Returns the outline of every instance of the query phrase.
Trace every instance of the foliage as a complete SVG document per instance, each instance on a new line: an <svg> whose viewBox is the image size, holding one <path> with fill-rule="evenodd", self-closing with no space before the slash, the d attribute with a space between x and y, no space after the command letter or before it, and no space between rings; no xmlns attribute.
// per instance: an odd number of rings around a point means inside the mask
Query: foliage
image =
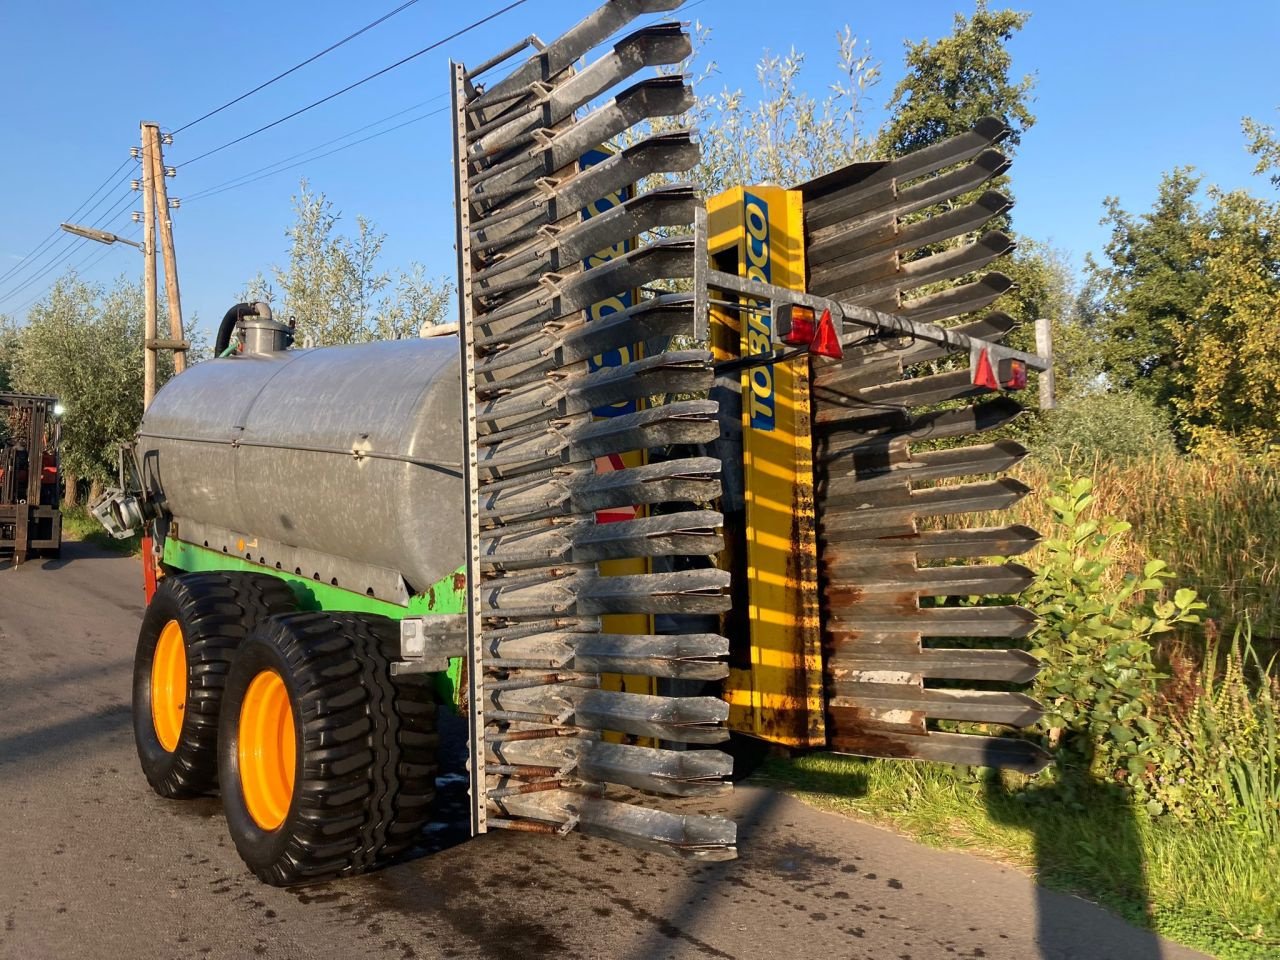
<svg viewBox="0 0 1280 960"><path fill-rule="evenodd" d="M887 107L893 116L880 137L880 152L897 157L971 129L980 118L993 115L1004 120L1012 130L1006 146L1015 148L1036 119L1027 105L1035 79L1028 75L1015 82L1008 77L1012 59L1006 44L1027 22L1031 14L1009 10L990 11L985 0L978 0L972 17L956 14L953 33L932 43L928 39L906 43L906 75L895 88Z"/></svg>
<svg viewBox="0 0 1280 960"><path fill-rule="evenodd" d="M755 68L761 96L752 106L742 89L700 96L694 112L703 131L703 157L697 176L711 194L742 184L771 183L792 186L835 169L851 161L870 158L873 143L861 132L865 95L880 80L880 65L847 26L837 36L837 63L840 75L825 98L818 100L801 87L800 77L806 57L793 49L784 57L766 52Z"/></svg>
<svg viewBox="0 0 1280 960"><path fill-rule="evenodd" d="M6 317L0 315L0 392L10 392L12 388L12 370L16 355L17 345L20 334L19 329Z"/></svg>
<svg viewBox="0 0 1280 960"><path fill-rule="evenodd" d="M385 238L365 217L356 216L354 237L338 233L341 215L323 192L313 192L304 178L294 201L295 221L286 232L290 245L288 266L273 268L272 275L284 299L276 313L296 319L299 342L324 345L416 336L423 326L440 322L447 316L451 285L448 281L427 279L423 266L414 264L393 283L391 274L378 266ZM276 292L262 273L248 284L246 299L272 300Z"/></svg>
<svg viewBox="0 0 1280 960"><path fill-rule="evenodd" d="M1100 345L1101 369L1112 389L1136 392L1161 406L1170 406L1182 392L1180 336L1194 328L1207 292L1202 235L1206 229L1203 214L1195 200L1202 181L1188 168L1179 168L1163 176L1152 211L1136 217L1123 209L1116 197L1108 198L1103 223L1112 229L1101 264L1089 257L1089 281L1082 318Z"/></svg>
<svg viewBox="0 0 1280 960"><path fill-rule="evenodd" d="M1229 630L1249 619L1256 637L1280 639L1280 493L1280 462L1225 454L1210 459L1156 454L1127 461L1099 457L1072 461L1071 469L1091 477L1097 512L1121 516L1134 525L1131 534L1116 544L1118 559L1112 570L1136 569L1152 554L1165 558L1184 584L1195 589L1209 605L1208 614ZM1014 522L1044 530L1054 521L1046 498L1041 494L1068 462L1047 458L1049 462L1028 462L1018 471L1018 477L1038 492L1004 513L974 515L970 521L975 527Z"/></svg>
<svg viewBox="0 0 1280 960"><path fill-rule="evenodd" d="M1092 480L1067 476L1055 483L1046 502L1054 517L1035 580L1019 599L1042 618L1031 653L1044 663L1034 687L1046 711L1044 722L1051 743L1058 748L1060 765L1078 767L1107 781L1142 778L1156 746L1157 731L1151 715L1157 677L1151 640L1179 625L1200 623L1197 611L1205 608L1193 589L1179 589L1170 600L1149 599L1172 577L1163 561L1152 558L1143 565L1141 575L1126 572L1118 583L1110 574L1118 559L1118 544L1131 528L1127 522L1108 516L1093 519Z"/></svg>
<svg viewBox="0 0 1280 960"><path fill-rule="evenodd" d="M1181 389L1174 401L1192 446L1215 450L1234 445L1247 452L1265 452L1272 444L1280 444L1280 204L1268 203L1241 191L1226 193L1215 190L1209 193L1214 204L1206 219L1205 229L1191 234L1193 255L1203 272L1203 292L1193 325L1175 325L1172 331L1182 365L1178 372Z"/></svg>
<svg viewBox="0 0 1280 960"><path fill-rule="evenodd" d="M141 417L143 392L143 292L141 284L120 279L110 288L80 280L73 272L59 279L47 296L31 308L13 353L13 386L24 392L46 394L59 398L67 411L63 420L61 455L70 494L76 477L105 483L115 474L118 447L131 438ZM172 373L172 355L162 352L158 354L158 383L162 384Z"/></svg>
<svg viewBox="0 0 1280 960"><path fill-rule="evenodd" d="M1280 687L1280 677L1272 663L1264 664L1254 646L1247 624L1238 627L1226 655L1221 657L1217 642L1212 637L1203 658L1180 653L1173 658L1174 681L1167 685L1159 708L1163 741L1151 779L1151 793L1162 809L1181 820L1204 822L1227 819L1271 846L1280 849Z"/></svg>
<svg viewBox="0 0 1280 960"><path fill-rule="evenodd" d="M108 534L99 521L83 505L73 506L64 505L62 512L62 531L64 541L83 541L108 551L130 555L138 554L141 550L141 535L137 534L123 539L117 539Z"/></svg>
<svg viewBox="0 0 1280 960"><path fill-rule="evenodd" d="M1268 175L1272 185L1280 188L1280 141L1277 137L1275 128L1271 125L1261 123L1251 118L1245 117L1242 122L1242 128L1247 140L1247 148L1250 153L1258 158L1254 171L1255 175Z"/></svg>
<svg viewBox="0 0 1280 960"><path fill-rule="evenodd" d="M1171 417L1147 398L1137 393L1076 387L1055 409L1040 411L1028 425L1019 429L1019 437L1031 449L1033 457L1041 463L1092 467L1095 461L1126 461L1154 455L1170 455L1176 452Z"/></svg>

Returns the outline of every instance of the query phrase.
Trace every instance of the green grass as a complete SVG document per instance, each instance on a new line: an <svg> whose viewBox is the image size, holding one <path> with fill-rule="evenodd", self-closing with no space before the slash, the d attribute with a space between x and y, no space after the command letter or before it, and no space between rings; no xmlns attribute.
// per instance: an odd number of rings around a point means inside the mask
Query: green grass
<svg viewBox="0 0 1280 960"><path fill-rule="evenodd" d="M84 505L74 507L64 507L62 511L63 535L64 540L88 542L101 548L128 555L137 555L140 551L140 536L135 536L122 540L110 537Z"/></svg>
<svg viewBox="0 0 1280 960"><path fill-rule="evenodd" d="M1280 891L1275 880L1280 853L1273 843L1231 822L1189 827L1167 818L1153 818L1104 784L1077 790L1068 801L1046 776L1037 781L1006 774L1005 781L978 779L946 765L880 761L816 754L793 760L771 760L756 776L820 807L891 828L932 846L963 849L1023 869L1047 887L1081 895L1106 907L1134 923L1227 960L1258 960L1280 956Z"/></svg>

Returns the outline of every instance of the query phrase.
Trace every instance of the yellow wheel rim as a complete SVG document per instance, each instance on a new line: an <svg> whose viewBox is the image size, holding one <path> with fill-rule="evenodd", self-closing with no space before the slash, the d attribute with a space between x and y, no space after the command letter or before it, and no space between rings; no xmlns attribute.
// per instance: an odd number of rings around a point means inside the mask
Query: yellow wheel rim
<svg viewBox="0 0 1280 960"><path fill-rule="evenodd" d="M296 742L293 713L283 679L273 670L264 670L255 676L248 687L240 711L238 745L238 755L241 786L247 809L256 824L264 830L275 830L284 821L291 803L296 771Z"/></svg>
<svg viewBox="0 0 1280 960"><path fill-rule="evenodd" d="M176 751L184 719L188 684L185 646L181 626L177 620L170 620L162 629L154 652L151 673L151 710L153 725L157 738L164 749L169 752Z"/></svg>

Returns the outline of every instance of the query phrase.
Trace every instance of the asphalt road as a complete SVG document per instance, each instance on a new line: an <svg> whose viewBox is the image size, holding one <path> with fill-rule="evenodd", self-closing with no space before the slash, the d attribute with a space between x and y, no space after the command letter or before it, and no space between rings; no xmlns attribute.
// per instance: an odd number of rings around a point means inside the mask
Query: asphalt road
<svg viewBox="0 0 1280 960"><path fill-rule="evenodd" d="M819 812L763 788L739 788L725 805L740 823L740 860L724 864L692 865L578 836L562 839L504 833L466 840L463 786L457 772L444 774L438 813L421 856L365 877L293 890L264 887L243 868L225 832L217 798L171 803L151 794L137 766L129 722L131 660L142 603L137 562L71 543L63 560L0 566L0 959L89 958L533 958L675 958L928 960L964 957L998 960L1181 960L1202 955L1160 941L1084 901L1039 889L1018 872L961 854L934 851L878 829Z"/></svg>

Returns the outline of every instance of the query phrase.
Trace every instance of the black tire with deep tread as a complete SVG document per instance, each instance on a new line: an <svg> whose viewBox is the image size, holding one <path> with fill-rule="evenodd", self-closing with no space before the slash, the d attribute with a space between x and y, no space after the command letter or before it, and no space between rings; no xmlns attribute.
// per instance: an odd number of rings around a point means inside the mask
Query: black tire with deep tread
<svg viewBox="0 0 1280 960"><path fill-rule="evenodd" d="M436 701L432 686L418 678L392 678L389 664L399 648L399 624L382 617L319 613L298 613L273 618L258 628L242 645L228 678L219 738L219 765L224 812L238 852L260 880L278 886L361 873L415 846L429 817L437 768ZM253 820L245 804L239 769L239 717L241 704L252 679L265 670L274 670L283 678L294 716L299 770L288 814L276 830L265 831Z"/></svg>
<svg viewBox="0 0 1280 960"><path fill-rule="evenodd" d="M285 582L267 575L228 572L190 574L163 578L144 614L136 650L133 680L133 722L136 746L145 776L155 792L165 798L185 798L209 793L217 786L217 740L218 718L225 682L235 650L258 622L296 609L296 598ZM180 622L186 650L188 687L185 713L177 748L169 753L157 739L151 715L150 685L152 660L161 630L171 619Z"/></svg>

